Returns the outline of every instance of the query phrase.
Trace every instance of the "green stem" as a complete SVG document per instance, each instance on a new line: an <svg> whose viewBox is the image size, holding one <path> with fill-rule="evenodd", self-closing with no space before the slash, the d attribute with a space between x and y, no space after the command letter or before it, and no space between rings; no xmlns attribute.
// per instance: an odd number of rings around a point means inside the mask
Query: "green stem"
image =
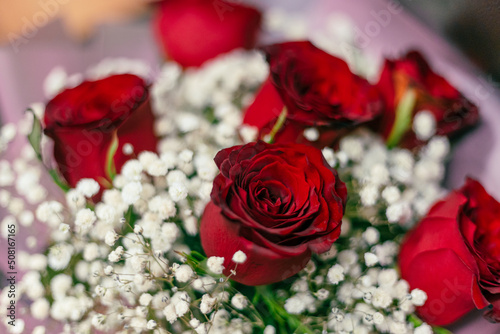
<svg viewBox="0 0 500 334"><path fill-rule="evenodd" d="M264 302L269 309L270 313L271 314L275 315L275 320L280 324L280 328L281 332L285 333L285 323L287 323L289 328L295 331L300 331L308 334L312 334L317 333L302 322L300 318L294 315L288 313L284 308L279 302L275 300L274 295L272 291L269 286L260 286L256 288L256 295L260 296L253 299L260 298Z"/></svg>
<svg viewBox="0 0 500 334"><path fill-rule="evenodd" d="M274 142L274 138L279 131L283 126L287 118L287 113L288 115L287 109L288 108L284 107L271 131L266 137L265 141L270 144Z"/></svg>

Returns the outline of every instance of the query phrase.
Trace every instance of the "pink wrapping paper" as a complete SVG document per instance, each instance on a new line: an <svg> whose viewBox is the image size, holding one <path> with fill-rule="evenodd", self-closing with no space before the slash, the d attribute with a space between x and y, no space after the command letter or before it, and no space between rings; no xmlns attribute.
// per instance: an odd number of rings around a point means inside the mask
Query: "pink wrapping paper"
<svg viewBox="0 0 500 334"><path fill-rule="evenodd" d="M313 1L279 0L270 1L256 0L250 2L265 7L277 5L306 17L313 29L323 29L329 12L344 13L351 17L357 26L358 41L364 50L377 59L386 56L398 56L410 48L417 48L425 54L434 68L480 107L482 121L480 126L468 135L455 147L449 168L447 184L450 188L462 185L465 175L470 175L480 180L492 195L500 200L500 176L497 171L500 164L500 130L500 99L496 88L488 78L481 75L460 53L393 2L378 0L319 0ZM78 72L106 57L125 57L141 59L150 64L153 69L158 67L161 59L149 30L148 21L126 25L102 27L97 36L85 44L79 44L68 39L61 31L61 25L57 22L39 31L24 44L18 45L17 50L10 45L0 46L0 114L3 122L16 122L30 103L44 100L42 87L43 79L54 66L63 66L70 74ZM500 326L487 323L478 313L473 313L451 328L456 334L489 334L500 333ZM39 232L40 226L33 229L23 229L17 236L20 241ZM0 239L0 254L6 254L5 240ZM2 257L0 264L3 269L6 261ZM19 249L25 248L23 242L19 242ZM27 320L30 325L26 328L32 328L34 324Z"/></svg>

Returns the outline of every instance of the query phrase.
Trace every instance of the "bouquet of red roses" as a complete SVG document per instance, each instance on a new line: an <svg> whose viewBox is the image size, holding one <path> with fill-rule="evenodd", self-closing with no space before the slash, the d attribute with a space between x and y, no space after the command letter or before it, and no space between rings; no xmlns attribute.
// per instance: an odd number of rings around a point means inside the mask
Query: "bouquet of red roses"
<svg viewBox="0 0 500 334"><path fill-rule="evenodd" d="M303 40L278 43L247 51L254 46L262 14L254 9L234 3L191 0L183 2L163 1L153 24L167 60L153 80L131 62L117 70L110 64L97 66L83 75L84 80L70 80L51 88L50 102L33 104L20 124L1 128L0 148L4 151L17 132L28 136L29 144L14 162L0 161L0 204L10 212L1 223L13 230L40 222L47 226L48 244L35 254L19 253L17 266L26 272L20 282L16 302L34 318L51 324L36 327L37 334L58 326L69 332L158 333L369 333L420 334L449 332L443 328L472 310L486 308L485 317L494 322L500 321L500 248L498 241L500 204L473 178L466 179L463 187L448 193L442 186L451 142L478 122L478 108L432 68L423 55L414 50L397 59L387 59L376 77L360 75L368 70ZM23 333L25 322L18 318L16 324L5 324L11 332ZM3 289L0 304L8 312L8 289ZM45 183L49 174L60 189ZM343 40L350 49L359 52L351 40ZM190 35L199 43L186 43ZM201 39L199 29L208 31ZM38 240L26 240L35 247Z"/></svg>

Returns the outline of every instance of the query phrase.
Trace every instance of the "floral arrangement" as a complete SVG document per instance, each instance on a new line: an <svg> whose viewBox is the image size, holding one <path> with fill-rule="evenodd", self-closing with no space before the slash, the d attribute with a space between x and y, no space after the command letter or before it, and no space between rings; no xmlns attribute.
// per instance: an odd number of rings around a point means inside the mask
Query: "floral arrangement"
<svg viewBox="0 0 500 334"><path fill-rule="evenodd" d="M148 67L135 61L103 62L81 75L55 80L56 73L47 78L48 103L34 103L19 125L7 124L1 129L0 148L6 152L17 134L30 138L14 161L0 160L0 205L8 211L1 224L4 240L20 228L28 228L37 221L46 225L49 244L38 253L19 252L14 266L26 272L18 284L15 303L33 318L49 323L35 327L33 333L289 333L416 333L449 333L444 327L474 309L488 308L484 315L493 322L499 321L500 250L497 241L499 204L476 180L466 179L463 188L449 192L442 187L451 141L478 122L478 108L435 71L420 53L413 51L398 59L387 59L381 68L358 50L347 33L349 25L305 41L277 43L251 51L260 26L261 12L235 3L190 0L161 2L153 26L168 59L152 80ZM0 303L8 332L22 334L27 323L20 318L9 324L10 289L2 289ZM268 13L264 21L268 30L286 35L290 31L281 30L275 13ZM357 57L340 57L337 45L341 45ZM33 249L43 240L29 239ZM202 29L207 35L194 36ZM178 31L185 31L179 42Z"/></svg>

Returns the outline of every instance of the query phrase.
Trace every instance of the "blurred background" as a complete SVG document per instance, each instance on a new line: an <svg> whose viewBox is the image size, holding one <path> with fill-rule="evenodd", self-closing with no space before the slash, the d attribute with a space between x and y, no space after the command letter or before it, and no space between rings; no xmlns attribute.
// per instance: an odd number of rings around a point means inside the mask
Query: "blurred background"
<svg viewBox="0 0 500 334"><path fill-rule="evenodd" d="M54 21L61 21L68 35L83 43L91 37L100 25L134 20L150 11L153 0L22 0L16 1L0 0L0 45L10 43L18 36L25 36L30 34L31 26L35 25L36 30ZM492 76L496 81L500 81L500 15L500 0L397 0L422 21L457 46L479 67ZM24 45L23 37L16 40L19 46Z"/></svg>
<svg viewBox="0 0 500 334"><path fill-rule="evenodd" d="M500 82L500 1L496 0L397 0L426 24L456 45L478 66L486 72L490 74L495 81Z"/></svg>

